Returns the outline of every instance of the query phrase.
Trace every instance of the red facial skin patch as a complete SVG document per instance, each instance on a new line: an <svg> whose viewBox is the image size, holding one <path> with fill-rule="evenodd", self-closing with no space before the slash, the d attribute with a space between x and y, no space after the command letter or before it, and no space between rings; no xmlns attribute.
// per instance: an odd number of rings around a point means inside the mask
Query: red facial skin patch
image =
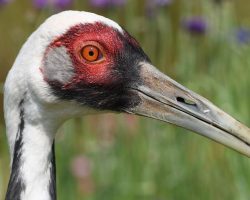
<svg viewBox="0 0 250 200"><path fill-rule="evenodd" d="M102 23L97 22L92 24L83 24L77 25L71 28L62 36L53 41L49 47L50 48L57 48L62 46L66 48L71 59L74 67L75 75L71 81L63 86L65 89L73 87L78 83L87 84L94 84L98 85L107 84L116 78L112 74L112 69L114 66L116 56L121 50L123 48L122 35L119 31ZM84 59L81 54L83 47L90 44L94 45L99 48L103 58L100 59L100 61L89 62Z"/></svg>
<svg viewBox="0 0 250 200"><path fill-rule="evenodd" d="M41 67L44 79L50 87L51 91L59 99L69 101L73 101L92 108L104 110L122 111L140 104L140 98L132 89L144 83L140 75L141 62L150 62L150 60L133 37L128 34L125 30L121 31L99 22L89 24L79 24L71 28L64 34L53 41L47 48L43 58L43 65ZM95 53L90 51L86 53L86 47L93 46L99 50L97 59L92 57ZM89 55L92 59L87 59Z"/></svg>

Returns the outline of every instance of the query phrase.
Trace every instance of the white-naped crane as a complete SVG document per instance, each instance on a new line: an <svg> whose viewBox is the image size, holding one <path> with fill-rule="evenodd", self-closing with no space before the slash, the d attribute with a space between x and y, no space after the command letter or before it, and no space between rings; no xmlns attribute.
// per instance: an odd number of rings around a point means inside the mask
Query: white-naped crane
<svg viewBox="0 0 250 200"><path fill-rule="evenodd" d="M129 113L148 117L175 124L201 134L238 151L250 157L250 129L234 119L216 107L206 99L187 89L159 71L152 65L148 57L141 48L136 40L116 23L109 19L92 13L76 11L65 11L48 18L28 39L20 51L6 79L4 94L4 108L8 140L11 157L11 174L6 196L6 200L56 200L56 180L54 140L57 129L66 120L72 117L107 111Z"/></svg>

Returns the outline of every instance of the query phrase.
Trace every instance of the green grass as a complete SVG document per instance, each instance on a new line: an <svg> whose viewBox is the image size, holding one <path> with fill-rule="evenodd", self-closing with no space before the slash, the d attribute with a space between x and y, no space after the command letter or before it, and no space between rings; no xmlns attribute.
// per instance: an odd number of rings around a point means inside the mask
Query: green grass
<svg viewBox="0 0 250 200"><path fill-rule="evenodd" d="M148 119L118 114L110 114L97 116L88 116L67 122L60 130L56 140L57 172L58 200L77 199L98 200L133 200L137 199L150 200L176 199L207 200L248 200L250 195L250 163L249 159L225 147L198 135L172 125ZM250 126L250 46L237 44L233 32L238 23L233 4L227 3L223 6L216 7L207 1L200 1L200 8L179 0L180 4L169 8L161 8L154 18L149 19L144 16L139 3L131 0L125 8L118 10L114 9L106 11L94 10L119 22L133 35L137 38L155 65L182 84L199 93L236 118ZM188 34L182 30L176 20L182 17L191 15L198 12L203 14L209 22L209 29L207 35L198 37ZM7 142L3 125L1 126L0 135L0 199L3 199L7 185L9 170ZM16 3L0 11L0 17L7 19L11 12L18 11L16 15L22 17L21 12L27 11L38 17L31 24L38 25L51 11L36 13L28 4L20 8L20 3ZM84 156L90 164L90 174L84 178L78 180L73 176L71 168L72 160L79 156ZM10 66L18 50L12 46L4 48L0 46L1 57L0 62L1 66ZM20 45L34 28L25 28L25 32L22 32L20 41L15 40L6 34L0 33L1 38L7 38L6 43ZM17 17L11 22L13 31L19 28L18 22L19 18ZM84 6L78 0L75 5L77 9L85 10ZM8 27L6 23L1 23L0 27ZM12 52L8 58L4 52ZM7 72L7 67L0 69ZM30 22L26 22L27 27Z"/></svg>

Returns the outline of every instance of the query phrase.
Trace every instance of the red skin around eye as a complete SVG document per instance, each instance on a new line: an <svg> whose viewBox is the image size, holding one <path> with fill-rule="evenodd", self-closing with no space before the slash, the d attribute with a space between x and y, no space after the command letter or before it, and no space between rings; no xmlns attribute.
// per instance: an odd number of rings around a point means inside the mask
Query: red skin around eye
<svg viewBox="0 0 250 200"><path fill-rule="evenodd" d="M118 30L108 26L101 23L96 23L92 24L78 25L73 27L69 30L61 37L55 40L49 47L56 48L62 46L66 47L73 63L74 69L76 73L72 80L63 87L68 88L74 87L74 85L78 83L89 84L98 84L96 85L108 84L116 78L112 76L112 68L115 67L115 63L114 59L115 55L123 46L122 42L120 39ZM90 44L97 46L104 57L100 61L92 62L88 62L81 57L81 51L83 47Z"/></svg>

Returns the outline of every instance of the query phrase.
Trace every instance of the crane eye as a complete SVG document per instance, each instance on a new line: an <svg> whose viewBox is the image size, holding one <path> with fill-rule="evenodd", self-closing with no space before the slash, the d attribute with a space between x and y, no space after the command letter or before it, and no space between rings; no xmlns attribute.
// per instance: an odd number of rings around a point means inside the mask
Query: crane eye
<svg viewBox="0 0 250 200"><path fill-rule="evenodd" d="M81 53L82 57L87 61L90 62L94 62L100 60L103 56L99 48L93 45L87 45L83 47Z"/></svg>

